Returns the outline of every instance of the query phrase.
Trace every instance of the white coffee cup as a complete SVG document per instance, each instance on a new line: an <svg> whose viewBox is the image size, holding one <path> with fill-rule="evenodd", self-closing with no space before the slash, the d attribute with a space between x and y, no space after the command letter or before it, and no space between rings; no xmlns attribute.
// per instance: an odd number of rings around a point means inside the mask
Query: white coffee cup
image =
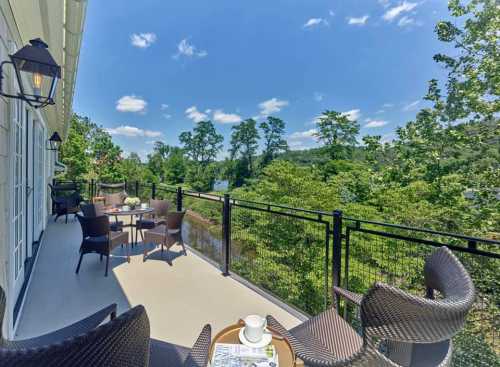
<svg viewBox="0 0 500 367"><path fill-rule="evenodd" d="M125 204L122 208L122 211L130 211L130 207L126 205Z"/></svg>
<svg viewBox="0 0 500 367"><path fill-rule="evenodd" d="M147 209L148 207L148 203L142 203L141 206L142 209Z"/></svg>
<svg viewBox="0 0 500 367"><path fill-rule="evenodd" d="M267 324L267 320L259 315L248 315L244 320L245 324L244 333L245 338L252 343L256 343L262 340L263 335Z"/></svg>

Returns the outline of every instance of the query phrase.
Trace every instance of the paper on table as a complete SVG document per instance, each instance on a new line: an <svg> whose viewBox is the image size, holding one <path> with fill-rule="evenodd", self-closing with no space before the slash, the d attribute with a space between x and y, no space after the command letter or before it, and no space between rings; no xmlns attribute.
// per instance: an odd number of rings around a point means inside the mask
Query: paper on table
<svg viewBox="0 0 500 367"><path fill-rule="evenodd" d="M238 344L216 343L214 349L211 363L211 367L278 367L278 360L275 347L272 344L262 348L253 348Z"/></svg>

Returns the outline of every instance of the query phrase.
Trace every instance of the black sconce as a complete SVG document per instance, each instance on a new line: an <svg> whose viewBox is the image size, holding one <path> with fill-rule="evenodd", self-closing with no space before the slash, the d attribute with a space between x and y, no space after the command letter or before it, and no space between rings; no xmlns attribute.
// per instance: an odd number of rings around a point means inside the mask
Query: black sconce
<svg viewBox="0 0 500 367"><path fill-rule="evenodd" d="M61 145L62 141L62 140L58 132L54 132L50 138L49 139L49 147L47 147L47 150L56 151L58 151Z"/></svg>
<svg viewBox="0 0 500 367"><path fill-rule="evenodd" d="M61 76L61 67L55 61L48 51L48 45L38 38L30 41L30 45L25 46L12 55L9 55L11 61L3 61L0 65L0 95L10 98L14 98L24 100L31 106L35 108L41 108L51 104L55 104L54 98L58 80ZM19 88L19 91L17 95L6 94L3 90L3 68L5 64L11 64L14 69ZM33 94L26 93L22 75L27 73L31 77L33 88Z"/></svg>

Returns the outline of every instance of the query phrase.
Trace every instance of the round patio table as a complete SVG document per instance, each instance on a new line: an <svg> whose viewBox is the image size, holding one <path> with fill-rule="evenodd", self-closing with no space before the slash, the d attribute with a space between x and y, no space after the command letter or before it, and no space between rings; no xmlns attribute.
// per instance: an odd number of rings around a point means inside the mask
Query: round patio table
<svg viewBox="0 0 500 367"><path fill-rule="evenodd" d="M117 219L118 216L130 216L130 223L128 224L123 223L123 227L135 227L136 225L134 221L134 217L138 217L139 220L142 220L144 215L154 212L154 208L139 208L124 210L120 207L120 208L109 209L104 211L104 215L105 214L109 216L113 216ZM134 231L132 230L130 231L132 239L132 245L136 244L137 238L134 239Z"/></svg>

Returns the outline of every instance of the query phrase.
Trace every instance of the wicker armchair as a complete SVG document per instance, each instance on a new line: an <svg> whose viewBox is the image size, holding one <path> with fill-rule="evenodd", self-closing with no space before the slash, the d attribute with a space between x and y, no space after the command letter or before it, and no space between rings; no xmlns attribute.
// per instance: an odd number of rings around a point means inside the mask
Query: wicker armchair
<svg viewBox="0 0 500 367"><path fill-rule="evenodd" d="M155 211L147 218L142 218L137 220L135 224L136 230L136 240L138 237L138 232L141 236L142 240L144 240L144 236L142 230L146 229L147 230L152 229L159 225L166 223L168 212L170 206L170 202L166 200L159 200L151 199L149 206Z"/></svg>
<svg viewBox="0 0 500 367"><path fill-rule="evenodd" d="M128 232L112 232L110 226L109 219L106 215L95 217L91 217L81 216L77 214L77 217L82 229L82 243L80 247L80 258L75 272L78 274L81 264L84 255L90 253L98 253L101 257L106 256L106 261L105 276L108 276L109 259L111 252L119 245L128 244ZM127 261L130 262L130 258L127 245Z"/></svg>
<svg viewBox="0 0 500 367"><path fill-rule="evenodd" d="M104 201L107 206L112 206L114 207L122 205L126 197L128 196L126 192L126 184L124 183L111 184L103 183L98 183L98 195L104 198Z"/></svg>
<svg viewBox="0 0 500 367"><path fill-rule="evenodd" d="M337 288L335 290L337 294L356 304L360 307L362 335L358 335L338 314L336 309L332 308L288 331L275 320L272 316L268 316L268 324L287 338L294 347L299 357L309 366L361 366L408 367L412 366L443 367L451 365L452 345L451 338L463 327L467 315L474 301L475 291L471 278L463 266L447 247L441 247L426 259L424 274L428 298L418 297L383 283L377 283L363 296ZM438 299L434 299L434 290L441 294Z"/></svg>
<svg viewBox="0 0 500 367"><path fill-rule="evenodd" d="M0 288L0 366L5 367L143 367L151 366L156 367L205 367L208 362L208 356L211 339L211 328L209 324L205 326L192 349L156 340L150 338L150 326L146 311L143 306L137 306L117 317L115 303L86 318L57 331L30 339L11 341L3 338L1 326L5 311L6 300L4 291ZM109 317L111 321L102 324Z"/></svg>
<svg viewBox="0 0 500 367"><path fill-rule="evenodd" d="M167 216L166 225L164 224L157 226L152 229L146 231L144 235L144 243L152 243L156 245L160 245L162 254L165 246L168 251L173 245L178 244L182 246L185 256L187 253L182 236L182 223L186 212L182 211L180 212L169 212ZM145 246L143 260L145 261L148 255L147 249Z"/></svg>
<svg viewBox="0 0 500 367"><path fill-rule="evenodd" d="M82 212L85 217L96 217L105 215L104 204L99 202L92 204L85 204L80 206ZM115 221L110 223L110 229L115 232L119 232L123 231L123 227L124 225L123 221L118 221L115 216Z"/></svg>
<svg viewBox="0 0 500 367"><path fill-rule="evenodd" d="M74 188L75 190L70 195L66 196L57 196L57 189L49 183L49 187L51 191L51 198L54 205L56 215L55 222L61 216L65 215L65 223L69 222L68 221L68 215L78 213L80 209L79 206L82 201L80 194L76 189L76 185ZM73 187L70 188L73 189Z"/></svg>

